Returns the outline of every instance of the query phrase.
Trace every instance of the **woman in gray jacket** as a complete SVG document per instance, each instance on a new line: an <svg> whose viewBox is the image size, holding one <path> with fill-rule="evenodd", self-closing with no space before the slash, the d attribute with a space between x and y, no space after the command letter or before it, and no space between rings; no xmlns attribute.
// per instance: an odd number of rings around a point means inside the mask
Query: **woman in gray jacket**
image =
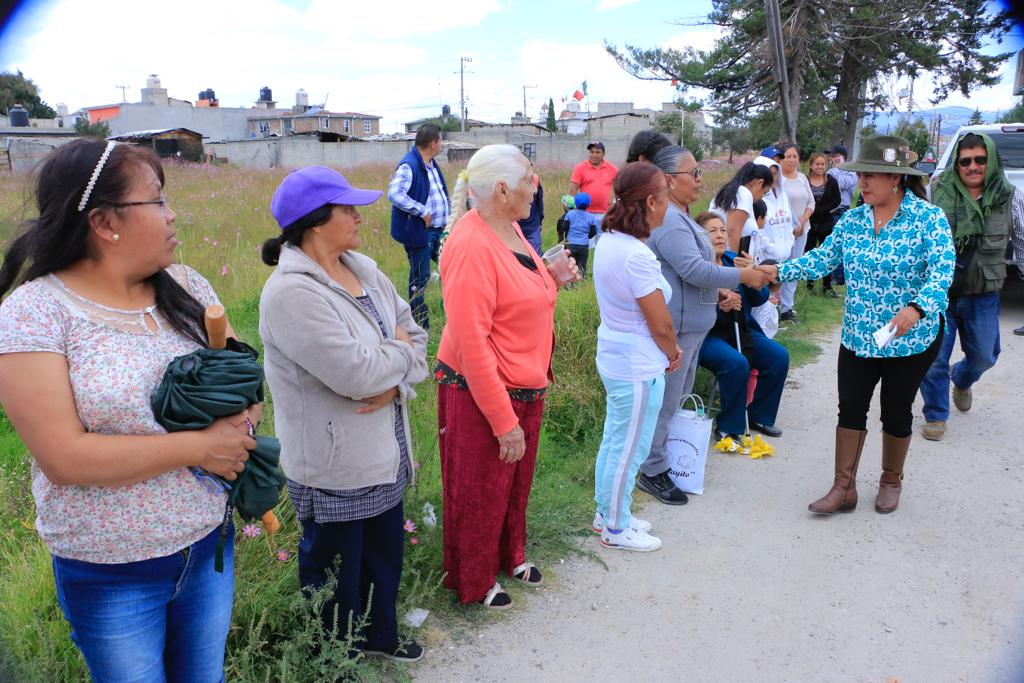
<svg viewBox="0 0 1024 683"><path fill-rule="evenodd" d="M692 391L699 353L704 338L716 321L718 306L738 305L740 294L730 291L742 283L759 289L769 281L751 268L730 268L716 265L714 251L704 230L689 216L688 207L698 199L701 190L700 169L693 155L686 149L673 145L658 151L653 161L665 174L668 181L670 204L661 228L652 233L646 244L659 260L663 275L673 289L669 306L682 356L679 372L666 374L664 397L648 458L641 467L636 486L664 503L678 506L687 502L687 495L675 487L668 475L667 441L670 424L679 407L681 398Z"/></svg>
<svg viewBox="0 0 1024 683"><path fill-rule="evenodd" d="M413 321L410 308L372 259L358 253L361 217L356 207L376 202L382 192L353 188L342 175L329 168L313 166L289 174L275 192L270 208L283 233L263 243L263 262L276 266L261 295L259 332L265 347L265 368L275 407L275 424L290 496L304 532L299 547L299 577L303 590L321 589L331 573L337 578L333 598L322 607L326 627L333 628L336 606L338 639L353 633L353 646L368 655L378 655L400 661L416 661L423 651L415 641L399 642L395 607L403 560L403 491L414 477L407 401L415 396L414 385L426 378L426 332ZM361 633L352 629L369 604L369 622Z"/></svg>

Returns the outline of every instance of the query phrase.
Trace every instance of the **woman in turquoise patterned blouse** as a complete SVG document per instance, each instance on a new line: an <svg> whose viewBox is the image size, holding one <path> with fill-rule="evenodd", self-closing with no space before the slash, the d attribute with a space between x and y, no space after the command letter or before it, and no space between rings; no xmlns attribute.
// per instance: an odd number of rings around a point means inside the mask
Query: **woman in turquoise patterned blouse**
<svg viewBox="0 0 1024 683"><path fill-rule="evenodd" d="M864 140L858 161L840 167L857 173L864 205L846 212L824 244L800 257L777 266L763 266L781 282L820 278L842 265L846 272L847 287L838 370L839 417L836 430L835 477L831 491L808 507L818 515L853 510L857 505L856 474L866 435L867 413L875 386L881 382L882 470L875 510L887 514L897 508L911 436L912 406L919 387L941 344L944 313L954 268L954 252L949 225L942 210L925 201L920 178L926 174L910 166L916 158L905 139L894 136L873 136Z"/></svg>

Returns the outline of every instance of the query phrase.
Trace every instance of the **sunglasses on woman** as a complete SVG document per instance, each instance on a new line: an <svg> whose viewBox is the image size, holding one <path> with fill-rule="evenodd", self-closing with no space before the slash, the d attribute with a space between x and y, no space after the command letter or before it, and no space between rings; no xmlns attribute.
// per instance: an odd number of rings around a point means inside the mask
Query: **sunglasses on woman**
<svg viewBox="0 0 1024 683"><path fill-rule="evenodd" d="M668 175L674 176L678 175L687 174L692 175L694 179L699 179L702 175L700 167L694 167L693 169L686 171L669 172L665 174Z"/></svg>
<svg viewBox="0 0 1024 683"><path fill-rule="evenodd" d="M979 166L985 166L987 163L987 155L979 155L981 156L969 157L963 157L957 160L961 168L968 168L972 162L977 164Z"/></svg>

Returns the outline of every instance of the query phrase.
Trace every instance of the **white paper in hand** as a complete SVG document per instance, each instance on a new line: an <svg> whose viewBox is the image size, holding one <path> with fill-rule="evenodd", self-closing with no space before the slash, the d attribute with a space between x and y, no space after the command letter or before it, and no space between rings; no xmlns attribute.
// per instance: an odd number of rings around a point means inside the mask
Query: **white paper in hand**
<svg viewBox="0 0 1024 683"><path fill-rule="evenodd" d="M873 335L874 340L877 346L882 349L889 345L895 337L897 329L894 324L888 324L878 329Z"/></svg>

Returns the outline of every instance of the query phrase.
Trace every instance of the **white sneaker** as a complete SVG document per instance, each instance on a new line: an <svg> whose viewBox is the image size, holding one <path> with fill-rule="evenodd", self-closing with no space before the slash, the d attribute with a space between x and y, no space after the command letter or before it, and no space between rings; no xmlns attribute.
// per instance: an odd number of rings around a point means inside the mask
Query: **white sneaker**
<svg viewBox="0 0 1024 683"><path fill-rule="evenodd" d="M662 544L660 539L638 529L632 528L613 535L606 528L601 535L601 544L606 548L626 550L641 552L651 552L659 549Z"/></svg>
<svg viewBox="0 0 1024 683"><path fill-rule="evenodd" d="M635 517L631 517L631 528L644 533L650 532L652 528L652 524L648 521ZM595 516L592 525L592 529L595 534L600 534L604 531L605 524L603 516L599 511Z"/></svg>

